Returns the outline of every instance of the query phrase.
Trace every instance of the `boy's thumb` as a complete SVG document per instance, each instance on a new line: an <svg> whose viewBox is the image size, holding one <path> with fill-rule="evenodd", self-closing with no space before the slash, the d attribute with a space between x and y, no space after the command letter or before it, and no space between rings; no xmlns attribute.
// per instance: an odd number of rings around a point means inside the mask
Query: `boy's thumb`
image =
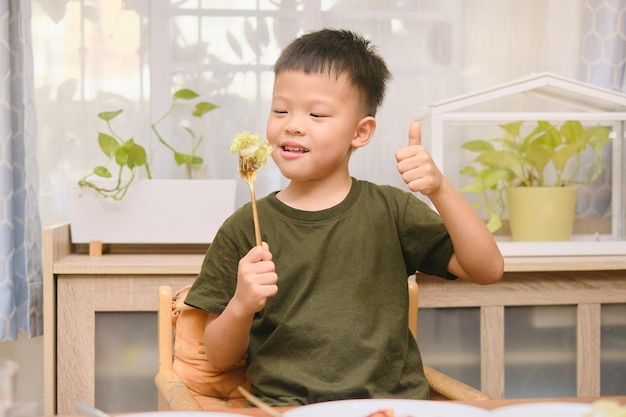
<svg viewBox="0 0 626 417"><path fill-rule="evenodd" d="M421 131L420 122L418 121L414 121L410 124L409 131L409 146L416 145L421 145Z"/></svg>

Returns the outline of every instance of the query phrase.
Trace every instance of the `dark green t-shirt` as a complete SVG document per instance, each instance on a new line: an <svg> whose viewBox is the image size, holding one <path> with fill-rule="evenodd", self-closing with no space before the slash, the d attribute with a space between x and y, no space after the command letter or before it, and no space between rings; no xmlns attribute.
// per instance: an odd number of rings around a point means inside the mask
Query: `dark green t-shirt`
<svg viewBox="0 0 626 417"><path fill-rule="evenodd" d="M411 194L390 186L381 186L353 179L352 189L343 202L329 209L313 212L300 211L284 205L273 193L258 201L259 217L264 241L268 242L278 274L278 294L268 300L265 308L254 317L248 352L247 374L255 394L274 405L293 405L340 399L363 398L426 398L428 394L418 348L407 326L407 276L417 271L453 279L446 271L453 249L449 236L439 216L424 203ZM222 312L235 292L238 262L255 244L251 206L247 204L235 212L218 231L205 257L201 271L186 299L187 304L218 314Z"/></svg>

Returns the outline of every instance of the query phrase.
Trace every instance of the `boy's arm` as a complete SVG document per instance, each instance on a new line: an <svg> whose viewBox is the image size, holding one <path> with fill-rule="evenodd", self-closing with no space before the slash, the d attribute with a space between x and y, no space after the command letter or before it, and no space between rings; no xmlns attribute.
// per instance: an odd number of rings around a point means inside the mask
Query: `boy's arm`
<svg viewBox="0 0 626 417"><path fill-rule="evenodd" d="M268 298L273 296L278 292L277 277L271 253L266 242L262 245L254 247L240 260L238 269L237 286L234 295L220 315L209 314L205 325L204 336L205 351L208 360L219 369L228 369L241 359L247 351L249 342L249 335L255 313L263 309Z"/></svg>
<svg viewBox="0 0 626 417"><path fill-rule="evenodd" d="M449 272L461 278L480 284L487 284L495 282L501 279L504 267L504 262L499 249L493 237L484 224L464 198L439 170L429 154L421 144L421 134L419 122L412 122L409 131L409 145L396 153L399 171L411 191L420 192L425 195L431 200L445 224L454 246L454 253L450 260L448 267Z"/></svg>

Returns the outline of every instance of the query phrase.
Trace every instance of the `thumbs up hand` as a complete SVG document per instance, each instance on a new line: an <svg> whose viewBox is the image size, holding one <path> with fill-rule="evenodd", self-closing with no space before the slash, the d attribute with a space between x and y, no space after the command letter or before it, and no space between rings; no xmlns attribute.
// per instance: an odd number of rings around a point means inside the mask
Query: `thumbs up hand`
<svg viewBox="0 0 626 417"><path fill-rule="evenodd" d="M400 149L396 152L397 168L403 179L411 191L415 192L419 192L426 196L430 196L436 193L440 188L443 181L443 175L435 164L427 150L421 145L421 130L419 121L413 121L410 126L409 131L409 135L408 146Z"/></svg>

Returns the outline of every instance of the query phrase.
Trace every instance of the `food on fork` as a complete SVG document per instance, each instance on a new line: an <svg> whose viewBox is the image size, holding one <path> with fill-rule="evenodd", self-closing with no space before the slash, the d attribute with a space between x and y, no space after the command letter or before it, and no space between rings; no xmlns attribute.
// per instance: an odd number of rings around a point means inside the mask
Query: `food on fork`
<svg viewBox="0 0 626 417"><path fill-rule="evenodd" d="M260 136L247 131L236 136L231 145L230 152L239 154L239 170L241 178L249 185L251 197L255 236L255 242L258 247L262 244L262 240L254 187L254 183L257 177L257 169L266 162L267 158L271 153L272 148L266 141L261 142Z"/></svg>
<svg viewBox="0 0 626 417"><path fill-rule="evenodd" d="M238 153L240 160L240 166L246 171L255 171L261 166L266 163L268 157L271 153L272 149L267 140L262 141L260 135L250 133L249 131L245 131L236 136L233 141L230 148L230 153Z"/></svg>

